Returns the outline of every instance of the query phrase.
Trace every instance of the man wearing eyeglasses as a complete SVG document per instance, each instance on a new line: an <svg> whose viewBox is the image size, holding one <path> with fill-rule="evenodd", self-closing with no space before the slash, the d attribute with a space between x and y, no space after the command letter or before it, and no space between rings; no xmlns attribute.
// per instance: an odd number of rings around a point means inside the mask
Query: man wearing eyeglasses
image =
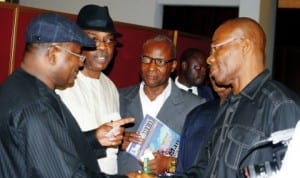
<svg viewBox="0 0 300 178"><path fill-rule="evenodd" d="M148 40L143 44L141 56L136 59L140 60L140 73L142 80L140 84L126 88L120 90L120 112L123 117L135 117L135 125L127 128L122 146L122 150L118 157L118 161L119 173L123 174L132 171L143 170L139 162L144 160L138 160L128 154L125 150L129 143L129 142L140 143L141 139L140 135L136 131L143 118L148 114L161 120L180 135L187 113L195 107L205 102L206 100L192 94L179 89L171 79L170 75L176 68L177 63L176 58L176 50L172 41L167 36L159 35ZM176 157L169 157L157 152L153 152L154 159L150 160L148 164L150 172L155 175L166 173L169 173L175 167Z"/></svg>
<svg viewBox="0 0 300 178"><path fill-rule="evenodd" d="M271 74L269 70L265 68L265 45L266 41L264 32L261 26L255 20L245 17L227 20L214 32L211 45L211 53L207 60L210 67L210 76L218 85L232 86L232 91L219 109L213 126L206 140L198 153L193 167L181 175L175 176L185 178L226 178L245 177L249 175L245 168L252 167L259 168L251 173L255 177L268 177L270 172L271 166L262 167L261 165L275 161L279 165L284 154L286 146L280 142L276 144L280 138L269 139L274 132L287 129L294 128L300 117L300 99L295 93L283 85L271 79Z"/></svg>
<svg viewBox="0 0 300 178"><path fill-rule="evenodd" d="M64 102L71 111L83 131L88 131L95 128L104 123L109 121L118 119L120 118L119 109L119 98L118 91L115 85L102 71L105 70L113 58L115 47L117 43L116 38L121 35L116 31L112 20L109 14L108 8L90 4L92 5L87 5L81 8L77 17L77 23L90 38L94 40L96 44L96 48L82 48L82 54L86 56L86 59L82 69L78 74L74 86L61 90L56 90ZM97 160L102 171L108 174L117 174L117 161L118 145L112 145L106 149L106 157Z"/></svg>
<svg viewBox="0 0 300 178"><path fill-rule="evenodd" d="M251 150L259 142L270 137L273 132L293 128L300 118L300 101L297 95L279 82L271 80L271 73L265 66L265 49L266 39L265 34L261 26L251 18L243 17L229 20L222 24L214 33L212 40L210 57L209 55L207 62L210 67L210 75L217 84L224 85L232 85L232 91L227 100L220 109L217 115L216 121L208 140L205 145L206 149L202 149L198 162L203 171L200 177L216 177L220 178L235 177L239 174L242 168L267 162L275 159L280 162L284 153L284 147L279 144L275 145L269 143Z"/></svg>
<svg viewBox="0 0 300 178"><path fill-rule="evenodd" d="M83 133L71 113L54 91L56 88L69 86L73 84L79 69L83 64L85 57L80 54L82 47L95 47L95 42L91 39L74 23L65 17L55 14L47 13L34 18L29 24L26 30L26 44L23 59L20 68L16 69L6 80L1 86L0 95L0 177L7 178L34 178L41 177L45 178L98 177L110 177L101 173L97 162L97 158L105 155L105 146L115 145L119 145L122 141L124 129L121 126L134 120L129 118L103 124L95 129L88 132ZM110 139L104 136L114 127L121 127ZM127 177L121 175L117 177Z"/></svg>

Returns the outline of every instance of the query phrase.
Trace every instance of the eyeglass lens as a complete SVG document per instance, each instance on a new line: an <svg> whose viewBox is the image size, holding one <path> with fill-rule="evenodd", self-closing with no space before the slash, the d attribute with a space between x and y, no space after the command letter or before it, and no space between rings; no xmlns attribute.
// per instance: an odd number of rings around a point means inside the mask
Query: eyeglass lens
<svg viewBox="0 0 300 178"><path fill-rule="evenodd" d="M164 60L165 59L156 58L152 58L148 56L141 56L141 58L142 62L148 64L152 62L153 60L155 64L159 66L163 66L168 63L172 62L174 59Z"/></svg>

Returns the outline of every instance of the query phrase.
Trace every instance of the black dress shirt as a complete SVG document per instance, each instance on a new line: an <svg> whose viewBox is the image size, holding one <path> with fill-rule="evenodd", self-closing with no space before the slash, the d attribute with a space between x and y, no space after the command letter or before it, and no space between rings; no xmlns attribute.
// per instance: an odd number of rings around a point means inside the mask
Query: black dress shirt
<svg viewBox="0 0 300 178"><path fill-rule="evenodd" d="M295 127L297 122L300 118L300 99L296 94L278 82L271 80L271 73L266 69L253 80L237 95L230 95L222 106L218 112L215 123L208 137L196 158L195 165L182 175L175 177L196 178L232 178L240 176L240 168L254 164L259 164L272 160L274 155L278 149L278 145L268 144L262 147L258 147L248 154L249 149L258 142L267 139L274 132Z"/></svg>
<svg viewBox="0 0 300 178"><path fill-rule="evenodd" d="M110 177L100 172L96 159L97 157L105 155L105 149L98 144L95 138L95 134L91 132L83 134L72 115L57 95L38 79L28 74L21 69L17 69L5 82L2 86L0 92L0 173L0 177L19 178L35 177L52 178L103 177ZM125 176L110 176L113 177L127 177Z"/></svg>

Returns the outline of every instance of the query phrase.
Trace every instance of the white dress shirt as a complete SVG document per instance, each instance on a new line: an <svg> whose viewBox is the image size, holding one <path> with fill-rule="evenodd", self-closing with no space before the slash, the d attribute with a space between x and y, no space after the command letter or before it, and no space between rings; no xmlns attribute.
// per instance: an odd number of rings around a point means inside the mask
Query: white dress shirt
<svg viewBox="0 0 300 178"><path fill-rule="evenodd" d="M161 94L156 97L152 102L145 93L144 90L144 82L141 82L139 90L139 94L141 99L143 114L144 117L148 114L153 117L156 117L162 106L171 93L171 79L169 78L168 84L167 86Z"/></svg>
<svg viewBox="0 0 300 178"><path fill-rule="evenodd" d="M175 79L175 83L177 87L186 91L190 91L191 90L193 94L198 96L198 90L196 86L194 86L190 87L190 88L182 84L178 81L178 75Z"/></svg>
<svg viewBox="0 0 300 178"><path fill-rule="evenodd" d="M79 72L76 79L73 87L62 90L56 90L56 92L67 106L77 121L83 132L84 131L88 131L96 128L106 122L113 120L120 119L119 108L119 96L118 91L116 87L112 81L102 72L99 79L94 79L86 76ZM108 174L117 174L117 158L118 148L109 148L105 151L107 152L107 157L98 159L98 163L102 171Z"/></svg>

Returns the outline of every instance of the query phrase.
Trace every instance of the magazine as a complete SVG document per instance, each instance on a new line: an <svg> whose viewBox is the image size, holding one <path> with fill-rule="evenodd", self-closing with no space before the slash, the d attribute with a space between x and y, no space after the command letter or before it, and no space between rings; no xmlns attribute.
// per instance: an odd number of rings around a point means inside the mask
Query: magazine
<svg viewBox="0 0 300 178"><path fill-rule="evenodd" d="M147 155L147 157L151 160L152 151L153 152L159 152L166 156L176 157L177 158L179 147L180 139L180 135L174 131L161 121L158 119L149 115L146 115L139 126L138 130L136 131L142 136L143 140L141 144L136 144L131 142L128 146L126 150L127 152L138 159L138 160L143 161L145 156ZM150 157L149 155L150 152Z"/></svg>

